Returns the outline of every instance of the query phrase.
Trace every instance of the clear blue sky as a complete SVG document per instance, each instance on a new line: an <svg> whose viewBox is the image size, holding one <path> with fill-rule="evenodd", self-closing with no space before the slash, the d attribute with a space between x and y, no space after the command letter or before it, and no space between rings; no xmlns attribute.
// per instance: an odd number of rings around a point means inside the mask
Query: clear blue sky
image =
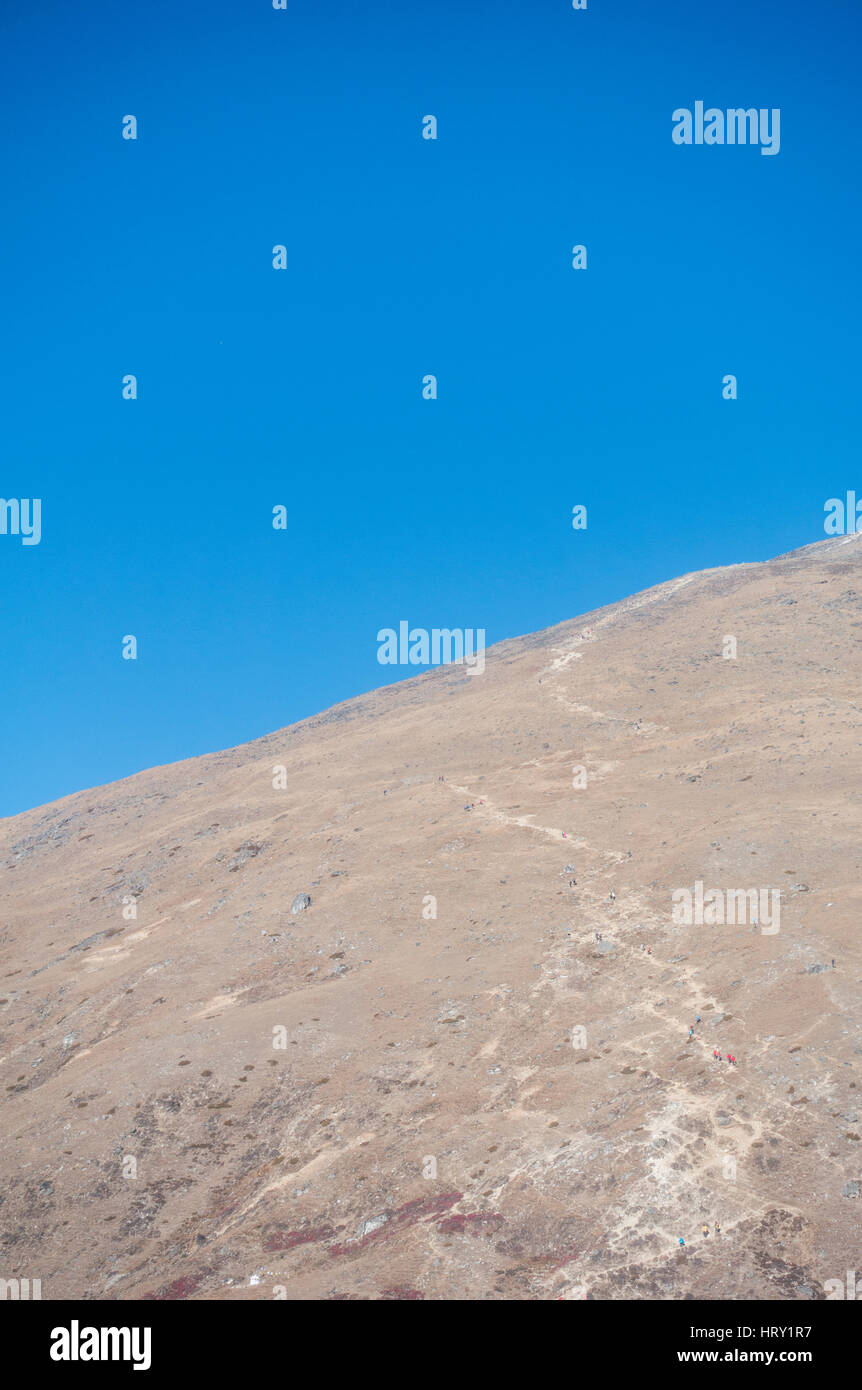
<svg viewBox="0 0 862 1390"><path fill-rule="evenodd" d="M266 0L90 0L83 6L50 0L2 8L4 169L1 497L43 499L42 544L1 535L3 750L0 813L6 815L147 767L244 742L412 671L377 664L377 630L389 626L485 627L488 643L542 628L686 571L767 557L823 537L823 501L862 483L860 462L859 11L857 0L727 0L713 7L684 0L593 0L579 13L565 0L291 0L283 13ZM673 145L671 113L700 99L717 107L781 108L781 151ZM573 504L588 505L588 531L570 529ZM739 400L721 400L724 374L739 376ZM421 400L423 374L438 375L439 399ZM272 506L288 506L289 531L272 530ZM587 244L588 271L571 269L573 244ZM121 660L121 639L136 634L140 659ZM138 376L139 399L121 399L124 374ZM288 270L271 269L274 244L288 246ZM438 141L421 139L422 116L438 118ZM139 121L137 142L120 138L125 114Z"/></svg>

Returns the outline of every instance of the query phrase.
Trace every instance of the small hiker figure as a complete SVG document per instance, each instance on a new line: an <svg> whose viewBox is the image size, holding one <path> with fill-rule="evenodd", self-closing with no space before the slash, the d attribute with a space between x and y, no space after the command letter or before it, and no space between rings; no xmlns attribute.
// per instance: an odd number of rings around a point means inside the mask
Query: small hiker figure
<svg viewBox="0 0 862 1390"><path fill-rule="evenodd" d="M719 1224L716 1220L714 1223L714 1229L715 1233L720 1233L721 1229Z"/></svg>
<svg viewBox="0 0 862 1390"><path fill-rule="evenodd" d="M717 1057L719 1061L723 1060L722 1054L720 1050L719 1052L718 1050Z"/></svg>
<svg viewBox="0 0 862 1390"><path fill-rule="evenodd" d="M833 970L835 967L835 960L833 957L831 962Z"/></svg>
<svg viewBox="0 0 862 1390"><path fill-rule="evenodd" d="M716 1048L714 1048L713 1051L713 1059L717 1059L718 1057L718 1053Z"/></svg>
<svg viewBox="0 0 862 1390"><path fill-rule="evenodd" d="M696 1024L700 1024L702 1021L700 1014L696 1014Z"/></svg>
<svg viewBox="0 0 862 1390"><path fill-rule="evenodd" d="M708 1224L705 1223L702 1227L702 1231L703 1235L708 1237L709 1233L710 1233Z"/></svg>
<svg viewBox="0 0 862 1390"><path fill-rule="evenodd" d="M650 955L651 955L651 947L648 947L647 950L647 954Z"/></svg>
<svg viewBox="0 0 862 1390"><path fill-rule="evenodd" d="M609 899L610 901L614 901L616 896L615 892L612 889L609 895Z"/></svg>
<svg viewBox="0 0 862 1390"><path fill-rule="evenodd" d="M685 1241L683 1237L679 1237L679 1244L681 1248L685 1245Z"/></svg>
<svg viewBox="0 0 862 1390"><path fill-rule="evenodd" d="M690 1026L688 1032L689 1039L690 1041L693 1036L694 1032L694 1028Z"/></svg>

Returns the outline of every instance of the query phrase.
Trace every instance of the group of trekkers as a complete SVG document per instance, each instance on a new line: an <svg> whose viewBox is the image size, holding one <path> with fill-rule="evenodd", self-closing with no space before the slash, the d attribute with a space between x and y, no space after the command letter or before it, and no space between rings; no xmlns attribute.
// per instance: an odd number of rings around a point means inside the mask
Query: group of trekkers
<svg viewBox="0 0 862 1390"><path fill-rule="evenodd" d="M737 1060L734 1054L727 1053L725 1057L720 1048L713 1047L713 1060L726 1061L735 1067ZM702 1018L699 1012L696 1016L694 1025L689 1026L688 1033L688 1041L692 1041L695 1031L695 1026L702 1024Z"/></svg>
<svg viewBox="0 0 862 1390"><path fill-rule="evenodd" d="M710 1233L710 1228L708 1223L704 1223L702 1226L702 1234L704 1237L708 1237ZM716 1220L713 1225L714 1234L721 1234L721 1228L719 1222ZM681 1247L685 1246L685 1238L681 1236L679 1238L679 1246Z"/></svg>

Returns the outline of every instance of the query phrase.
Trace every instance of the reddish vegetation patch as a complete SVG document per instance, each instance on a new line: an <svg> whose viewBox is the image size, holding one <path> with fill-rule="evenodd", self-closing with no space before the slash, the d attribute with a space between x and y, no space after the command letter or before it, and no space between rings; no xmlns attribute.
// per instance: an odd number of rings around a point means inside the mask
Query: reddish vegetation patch
<svg viewBox="0 0 862 1390"><path fill-rule="evenodd" d="M380 1298L384 1300L413 1301L424 1300L424 1295L421 1291L410 1288L406 1286L395 1286L381 1291Z"/></svg>
<svg viewBox="0 0 862 1390"><path fill-rule="evenodd" d="M503 1223L504 1219L500 1214L476 1212L478 1213L456 1214L447 1218L438 1225L438 1231L445 1234L470 1232L478 1235L483 1227L493 1229Z"/></svg>
<svg viewBox="0 0 862 1390"><path fill-rule="evenodd" d="M459 1192L451 1192L438 1195L437 1197L419 1198L405 1204L393 1213L393 1220L400 1223L414 1224L418 1220L436 1215L443 1211L447 1211L461 1199L463 1194Z"/></svg>
<svg viewBox="0 0 862 1390"><path fill-rule="evenodd" d="M277 1231L267 1237L264 1243L264 1250L268 1252L287 1251L308 1243L314 1243L328 1238L334 1234L332 1227L326 1225L316 1228L311 1227L288 1231Z"/></svg>
<svg viewBox="0 0 862 1390"><path fill-rule="evenodd" d="M162 1286L159 1291L146 1293L142 1296L142 1300L183 1300L198 1289L202 1276L187 1275L177 1279L167 1286Z"/></svg>
<svg viewBox="0 0 862 1390"><path fill-rule="evenodd" d="M432 1218L448 1210L460 1200L463 1194L459 1192L449 1192L433 1197L416 1198L391 1212L387 1223L357 1240L330 1246L330 1253L335 1256L360 1251L376 1240L388 1238L398 1226L411 1226L423 1219Z"/></svg>

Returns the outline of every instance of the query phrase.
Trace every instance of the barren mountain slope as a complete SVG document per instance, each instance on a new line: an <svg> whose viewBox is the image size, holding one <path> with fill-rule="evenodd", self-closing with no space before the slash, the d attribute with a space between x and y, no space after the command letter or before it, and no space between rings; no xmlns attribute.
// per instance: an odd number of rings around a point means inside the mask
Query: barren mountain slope
<svg viewBox="0 0 862 1390"><path fill-rule="evenodd" d="M848 536L771 561L690 575L556 628L491 648L482 675L455 666L427 673L235 750L156 769L0 823L0 1059L2 1063L0 1278L41 1278L43 1298L290 1298L823 1297L823 1282L857 1267L860 1163L859 985L862 537ZM740 925L675 925L671 894L700 880L707 889L781 889L780 932ZM737 659L722 657L725 636L737 637Z"/></svg>

